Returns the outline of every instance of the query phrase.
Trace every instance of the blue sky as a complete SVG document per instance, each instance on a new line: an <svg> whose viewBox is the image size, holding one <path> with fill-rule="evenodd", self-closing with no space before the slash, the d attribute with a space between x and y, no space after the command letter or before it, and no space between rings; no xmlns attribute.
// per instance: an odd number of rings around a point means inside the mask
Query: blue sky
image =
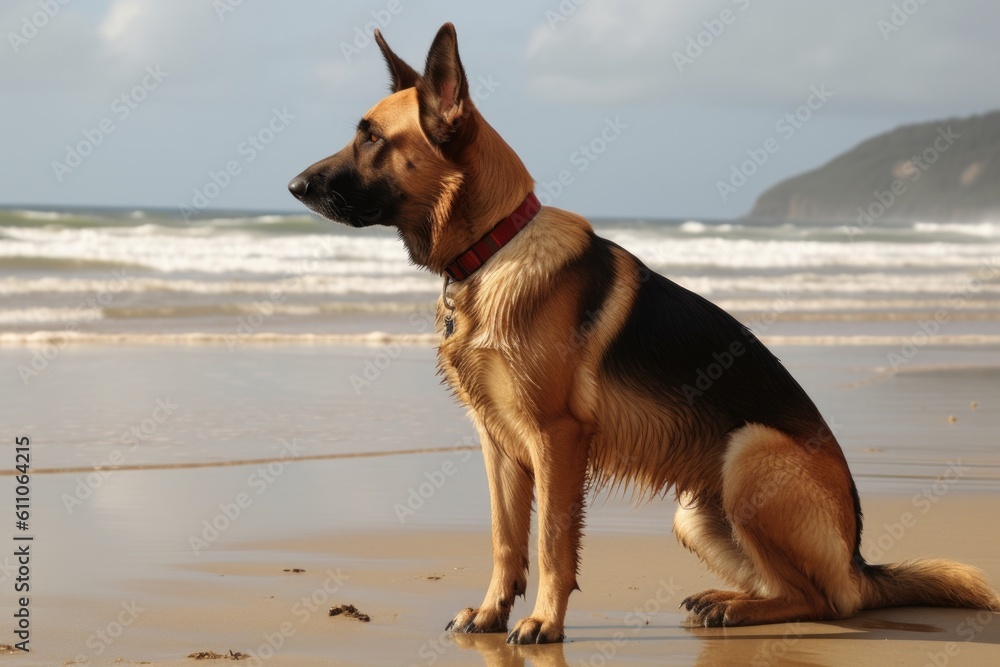
<svg viewBox="0 0 1000 667"><path fill-rule="evenodd" d="M591 216L722 218L743 216L763 190L786 177L817 166L868 137L901 124L979 113L1000 108L1000 42L996 38L1000 6L992 0L842 0L837 3L747 0L511 0L501 3L413 0L259 2L254 0L99 1L15 0L0 8L3 152L0 204L148 206L299 210L284 185L303 168L345 145L359 116L387 91L387 76L377 47L367 38L378 24L394 50L419 70L437 28L447 20L456 24L463 61L484 115L515 148L553 204ZM756 155L758 164L736 191L720 193L719 182L729 180L733 168Z"/></svg>

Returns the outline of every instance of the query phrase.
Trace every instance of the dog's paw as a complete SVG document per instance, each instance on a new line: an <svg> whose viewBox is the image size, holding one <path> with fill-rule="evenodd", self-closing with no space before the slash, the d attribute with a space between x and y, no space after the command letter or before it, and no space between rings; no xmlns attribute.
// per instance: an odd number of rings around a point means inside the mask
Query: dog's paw
<svg viewBox="0 0 1000 667"><path fill-rule="evenodd" d="M453 620L446 625L446 630L458 633L482 633L507 632L507 619L494 611L471 608L466 608L457 614Z"/></svg>
<svg viewBox="0 0 1000 667"><path fill-rule="evenodd" d="M749 598L745 593L710 589L688 597L683 600L680 606L690 611L692 620L695 624L706 627L720 627L738 625L738 621L729 613L731 603Z"/></svg>
<svg viewBox="0 0 1000 667"><path fill-rule="evenodd" d="M557 627L552 623L533 617L526 617L518 622L509 634L506 640L508 644L517 644L521 645L532 644L559 643L565 638L561 627Z"/></svg>
<svg viewBox="0 0 1000 667"><path fill-rule="evenodd" d="M680 607L692 612L697 613L709 605L721 602L725 602L738 599L746 599L747 595L741 592L710 589L690 596L686 598L681 602Z"/></svg>

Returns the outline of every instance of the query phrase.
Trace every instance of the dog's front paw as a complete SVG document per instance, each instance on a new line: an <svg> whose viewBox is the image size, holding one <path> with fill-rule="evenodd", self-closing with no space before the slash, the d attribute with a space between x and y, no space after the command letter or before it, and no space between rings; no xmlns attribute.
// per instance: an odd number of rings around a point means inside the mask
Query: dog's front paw
<svg viewBox="0 0 1000 667"><path fill-rule="evenodd" d="M451 631L459 633L484 633L507 632L507 618L492 610L467 608L459 612L456 616L446 627L446 631Z"/></svg>
<svg viewBox="0 0 1000 667"><path fill-rule="evenodd" d="M506 640L508 644L535 644L558 643L563 641L564 635L561 628L550 622L534 617L526 617L517 623L515 627L509 634Z"/></svg>

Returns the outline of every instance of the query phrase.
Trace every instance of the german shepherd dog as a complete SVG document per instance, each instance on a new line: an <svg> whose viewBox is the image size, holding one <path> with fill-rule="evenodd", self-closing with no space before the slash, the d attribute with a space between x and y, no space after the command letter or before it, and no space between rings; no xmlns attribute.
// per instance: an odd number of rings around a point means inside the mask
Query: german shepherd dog
<svg viewBox="0 0 1000 667"><path fill-rule="evenodd" d="M532 502L537 502L539 587L533 612L514 626L506 641L517 644L561 642L569 595L576 588L585 496L608 484L626 483L651 496L673 490L680 502L672 526L677 538L735 591L705 590L682 601L694 624L725 626L846 618L864 609L898 605L925 605L1000 610L1000 600L978 569L951 561L923 559L888 565L868 565L860 554L862 515L857 491L840 445L813 402L775 356L743 325L712 303L655 273L626 250L596 235L587 219L537 202L532 178L522 162L473 105L452 24L445 24L433 39L422 75L396 56L377 30L374 35L389 67L392 92L364 114L345 149L307 168L288 184L292 194L320 216L356 227L395 226L414 263L447 278L437 310L439 370L470 412L481 440L491 499L493 571L482 605L460 611L446 627L460 633L506 632L515 597L525 595Z"/></svg>

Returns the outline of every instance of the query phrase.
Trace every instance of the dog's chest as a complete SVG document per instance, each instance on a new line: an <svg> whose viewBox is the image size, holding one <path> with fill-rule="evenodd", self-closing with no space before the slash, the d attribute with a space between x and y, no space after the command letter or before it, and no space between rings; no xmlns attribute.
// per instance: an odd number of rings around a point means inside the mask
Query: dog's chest
<svg viewBox="0 0 1000 667"><path fill-rule="evenodd" d="M481 411L506 401L501 399L510 393L523 381L518 370L520 356L518 347L514 348L501 344L496 333L486 329L490 325L460 312L454 312L442 318L442 324L439 328L444 333L438 353L440 367L448 383L462 402Z"/></svg>

